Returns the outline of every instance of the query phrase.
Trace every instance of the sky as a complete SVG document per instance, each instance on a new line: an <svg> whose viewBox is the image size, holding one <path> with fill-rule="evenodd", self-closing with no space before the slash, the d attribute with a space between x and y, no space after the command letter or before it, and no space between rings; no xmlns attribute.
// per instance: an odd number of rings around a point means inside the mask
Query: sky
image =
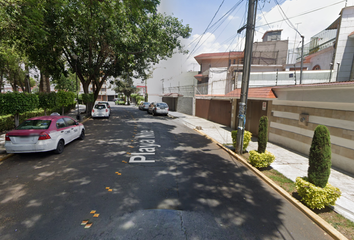
<svg viewBox="0 0 354 240"><path fill-rule="evenodd" d="M187 55L175 54L173 58L154 66L154 71L153 78L163 78L167 79L188 71L199 71L199 66L194 57L202 53L224 52L235 51L244 51L244 46L245 30L241 34L237 34L237 30L241 28L247 22L248 0L161 0L159 8L159 12L174 16L180 20L184 25L188 24L192 29L191 37L183 40L184 47L191 53ZM263 34L267 31L282 29L282 40L289 40L289 49L301 46L301 39L300 34L305 36L305 44L309 42L311 37L320 32L326 28L339 17L341 9L346 6L354 6L354 0L258 0L255 35L254 42L261 42ZM286 17L289 21L285 21Z"/></svg>

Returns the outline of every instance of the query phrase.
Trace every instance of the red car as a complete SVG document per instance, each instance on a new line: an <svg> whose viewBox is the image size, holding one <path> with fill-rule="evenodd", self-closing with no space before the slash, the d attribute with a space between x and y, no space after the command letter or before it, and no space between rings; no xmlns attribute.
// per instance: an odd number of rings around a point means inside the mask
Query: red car
<svg viewBox="0 0 354 240"><path fill-rule="evenodd" d="M83 124L78 122L69 116L62 116L53 115L49 116L44 116L31 118L24 121L14 130L7 133L5 137L5 148L8 153L21 153L53 151L59 154L63 152L65 145L76 139L84 139L85 135L85 129Z"/></svg>

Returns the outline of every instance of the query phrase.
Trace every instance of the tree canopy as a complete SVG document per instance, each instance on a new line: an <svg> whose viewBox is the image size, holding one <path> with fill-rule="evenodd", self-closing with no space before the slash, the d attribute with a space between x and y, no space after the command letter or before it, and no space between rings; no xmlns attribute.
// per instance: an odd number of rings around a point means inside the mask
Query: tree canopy
<svg viewBox="0 0 354 240"><path fill-rule="evenodd" d="M0 5L4 8L0 12L0 21L4 20L9 21L0 29L0 33L6 31L9 37L21 43L21 48L25 51L29 58L41 71L46 76L60 76L63 72L66 76L68 68L77 73L86 94L90 92L89 85L91 84L94 95L96 99L103 84L110 76L116 78L123 75L145 78L147 74L149 66L171 56L176 51L183 52L181 39L189 37L191 30L188 25L184 26L178 19L157 12L158 0L79 0L20 0L10 3L0 0Z"/></svg>

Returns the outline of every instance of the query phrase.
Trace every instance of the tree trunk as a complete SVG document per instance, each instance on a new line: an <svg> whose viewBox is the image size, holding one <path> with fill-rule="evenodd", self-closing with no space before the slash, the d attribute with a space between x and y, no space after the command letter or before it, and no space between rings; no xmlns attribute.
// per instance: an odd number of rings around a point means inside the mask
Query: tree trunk
<svg viewBox="0 0 354 240"><path fill-rule="evenodd" d="M29 68L27 64L25 67L26 72L25 79L24 83L25 81L25 89L27 93L31 93L30 77L29 76Z"/></svg>
<svg viewBox="0 0 354 240"><path fill-rule="evenodd" d="M49 93L50 91L50 87L49 76L48 76L44 73L41 72L40 83L39 88L39 92L45 92Z"/></svg>
<svg viewBox="0 0 354 240"><path fill-rule="evenodd" d="M18 113L14 115L15 125L15 127L18 127L19 125L19 114Z"/></svg>

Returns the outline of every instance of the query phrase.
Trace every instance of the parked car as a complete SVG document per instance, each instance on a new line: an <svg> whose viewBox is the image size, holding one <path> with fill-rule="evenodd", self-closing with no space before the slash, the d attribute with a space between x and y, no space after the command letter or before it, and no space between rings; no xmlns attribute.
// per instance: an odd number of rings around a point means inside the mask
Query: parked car
<svg viewBox="0 0 354 240"><path fill-rule="evenodd" d="M85 129L83 124L78 122L71 117L65 116L52 115L48 116L34 117L26 120L19 125L16 129L9 132L5 135L5 148L8 153L22 153L54 151L59 154L63 152L64 146L76 139L84 139L85 135Z"/></svg>
<svg viewBox="0 0 354 240"><path fill-rule="evenodd" d="M157 102L159 103L154 103L150 104L148 111L150 111L151 114L155 116L156 115L166 115L166 116L168 115L169 107L165 102Z"/></svg>
<svg viewBox="0 0 354 240"><path fill-rule="evenodd" d="M96 104L92 110L91 116L93 117L91 118L104 117L109 118L110 116L110 109L107 105L103 103L98 103L100 104Z"/></svg>
<svg viewBox="0 0 354 240"><path fill-rule="evenodd" d="M108 102L101 101L96 104L106 104L107 107L110 108L110 106L109 102Z"/></svg>
<svg viewBox="0 0 354 240"><path fill-rule="evenodd" d="M141 102L139 106L139 109L142 110L148 110L150 103L148 102Z"/></svg>
<svg viewBox="0 0 354 240"><path fill-rule="evenodd" d="M148 107L147 112L148 114L152 114L153 108L154 110L155 105L153 105L157 102L151 102Z"/></svg>

